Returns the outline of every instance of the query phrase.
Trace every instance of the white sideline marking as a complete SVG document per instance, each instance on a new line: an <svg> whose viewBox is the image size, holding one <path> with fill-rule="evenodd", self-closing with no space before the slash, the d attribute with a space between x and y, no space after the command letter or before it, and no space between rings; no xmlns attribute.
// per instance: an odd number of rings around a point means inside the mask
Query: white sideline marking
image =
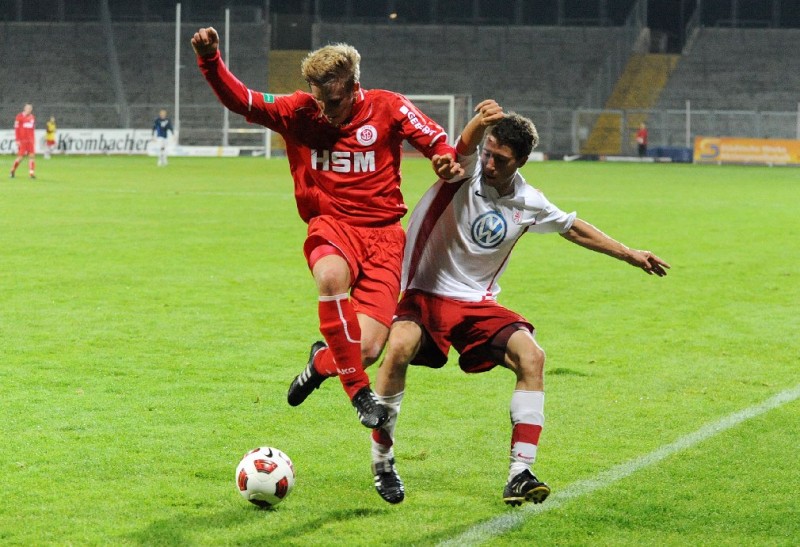
<svg viewBox="0 0 800 547"><path fill-rule="evenodd" d="M557 508L575 498L592 493L627 477L640 470L655 464L676 453L696 445L747 420L751 419L800 398L800 384L792 388L788 389L761 403L727 416L715 422L706 425L674 442L663 446L650 453L613 467L589 479L578 481L553 494L542 505L524 504L522 508L474 526L455 538L442 542L439 546L456 546L473 545L490 540L520 526L533 515Z"/></svg>

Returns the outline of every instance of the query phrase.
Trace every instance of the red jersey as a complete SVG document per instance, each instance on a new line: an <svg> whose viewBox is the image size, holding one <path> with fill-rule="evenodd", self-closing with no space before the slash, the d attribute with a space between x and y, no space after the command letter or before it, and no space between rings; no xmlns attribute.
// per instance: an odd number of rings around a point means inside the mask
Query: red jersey
<svg viewBox="0 0 800 547"><path fill-rule="evenodd" d="M349 122L339 127L327 123L311 93L298 91L289 96L279 97L249 89L232 74L224 64L218 51L215 55L198 59L198 66L220 100L228 109L244 116L250 122L265 126L281 134L286 142L287 154L294 182L297 205L300 216L306 222L319 215L330 215L353 226L384 226L398 222L407 212L400 189L401 178L400 171L402 142L406 140L428 158L449 153L456 157L455 149L447 143L447 135L443 128L423 114L403 95L383 90L360 90Z"/></svg>
<svg viewBox="0 0 800 547"><path fill-rule="evenodd" d="M636 136L636 140L639 145L647 145L648 137L648 132L646 128L641 128L637 130Z"/></svg>
<svg viewBox="0 0 800 547"><path fill-rule="evenodd" d="M33 114L26 115L21 112L16 116L14 124L15 138L18 141L28 141L33 142L35 139L34 135L35 125L35 118Z"/></svg>

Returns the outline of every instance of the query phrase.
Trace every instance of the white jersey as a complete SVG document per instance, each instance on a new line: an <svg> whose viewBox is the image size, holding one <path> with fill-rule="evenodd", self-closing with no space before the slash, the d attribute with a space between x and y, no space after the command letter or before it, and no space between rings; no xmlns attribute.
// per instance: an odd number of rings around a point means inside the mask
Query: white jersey
<svg viewBox="0 0 800 547"><path fill-rule="evenodd" d="M564 233L570 229L576 217L576 212L565 213L547 200L543 194L528 184L518 171L515 176L513 194L501 198L496 190L482 182L481 168L477 152L467 156L459 156L459 162L471 176L456 182L437 181L424 195L413 211L408 225L402 277L402 290L415 289L464 301L480 301L484 299L495 299L500 290L498 280L508 264L509 255L519 238L527 232L547 233L552 232Z"/></svg>

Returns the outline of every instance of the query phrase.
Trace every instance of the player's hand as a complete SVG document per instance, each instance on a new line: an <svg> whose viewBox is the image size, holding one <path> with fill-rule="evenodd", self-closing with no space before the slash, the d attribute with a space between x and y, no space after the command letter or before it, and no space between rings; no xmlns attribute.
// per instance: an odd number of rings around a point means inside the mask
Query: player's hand
<svg viewBox="0 0 800 547"><path fill-rule="evenodd" d="M464 174L464 170L461 165L457 162L451 154L446 154L442 155L434 155L432 158L432 165L438 177L448 181L456 177L460 177Z"/></svg>
<svg viewBox="0 0 800 547"><path fill-rule="evenodd" d="M633 250L630 256L627 260L630 264L641 268L650 275L656 275L660 277L666 276L670 265L654 254L652 252L644 250Z"/></svg>
<svg viewBox="0 0 800 547"><path fill-rule="evenodd" d="M219 47L219 36L216 30L212 27L200 28L192 37L191 42L193 48L197 56L202 57L209 56L215 54Z"/></svg>
<svg viewBox="0 0 800 547"><path fill-rule="evenodd" d="M480 102L474 109L474 110L480 118L480 122L482 126L487 127L495 124L501 120L504 116L503 108L493 99L487 99Z"/></svg>

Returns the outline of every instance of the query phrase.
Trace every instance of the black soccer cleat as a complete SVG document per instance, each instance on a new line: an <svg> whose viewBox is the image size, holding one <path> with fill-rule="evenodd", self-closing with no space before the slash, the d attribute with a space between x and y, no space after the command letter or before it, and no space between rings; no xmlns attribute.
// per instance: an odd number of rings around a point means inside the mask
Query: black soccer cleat
<svg viewBox="0 0 800 547"><path fill-rule="evenodd" d="M544 483L540 481L528 470L526 470L513 477L504 488L503 499L506 504L513 506L519 506L523 502L532 502L536 504L542 503L546 499L550 493L550 488Z"/></svg>
<svg viewBox="0 0 800 547"><path fill-rule="evenodd" d="M388 420L388 414L386 410L379 402L369 386L365 386L358 391L352 399L352 404L355 408L362 424L367 427L373 429L378 429Z"/></svg>
<svg viewBox="0 0 800 547"><path fill-rule="evenodd" d="M36 179L36 178L35 174L30 174L29 177L31 179Z"/></svg>
<svg viewBox="0 0 800 547"><path fill-rule="evenodd" d="M295 377L288 390L287 399L290 406L297 406L304 402L305 400L314 390L319 388L322 383L327 377L317 372L313 365L314 359L316 355L319 351L327 346L324 342L318 341L312 344L308 361L306 366L302 373Z"/></svg>
<svg viewBox="0 0 800 547"><path fill-rule="evenodd" d="M15 178L15 173L14 171L10 171L9 179L10 178Z"/></svg>
<svg viewBox="0 0 800 547"><path fill-rule="evenodd" d="M394 504L402 502L404 498L404 485L394 465L396 460L392 459L386 462L373 462L372 467L375 487L380 496L389 503Z"/></svg>

